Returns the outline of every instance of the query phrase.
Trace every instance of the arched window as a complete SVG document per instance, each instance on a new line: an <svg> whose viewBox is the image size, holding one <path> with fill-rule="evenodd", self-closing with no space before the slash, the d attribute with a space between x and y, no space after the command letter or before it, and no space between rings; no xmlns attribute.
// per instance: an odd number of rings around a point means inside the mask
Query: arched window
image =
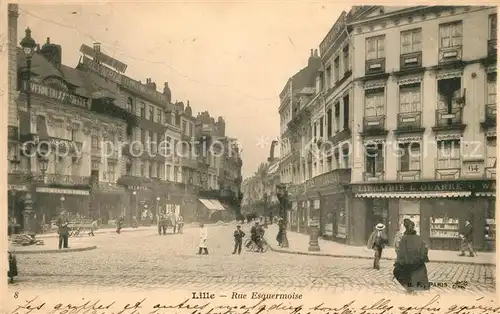
<svg viewBox="0 0 500 314"><path fill-rule="evenodd" d="M127 102L127 111L132 112L133 112L133 99L130 97L128 97Z"/></svg>

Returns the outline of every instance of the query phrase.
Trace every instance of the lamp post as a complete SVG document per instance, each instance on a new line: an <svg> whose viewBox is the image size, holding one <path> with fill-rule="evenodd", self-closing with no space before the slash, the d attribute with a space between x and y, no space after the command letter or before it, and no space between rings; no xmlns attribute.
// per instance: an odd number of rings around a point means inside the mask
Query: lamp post
<svg viewBox="0 0 500 314"><path fill-rule="evenodd" d="M282 230L282 235L281 233L282 239L282 245L280 245L284 248L288 248L290 246L289 245L286 232L287 232L287 221L288 199L288 192L286 186L283 184L278 184L280 185L276 185L276 194L280 204L280 215L282 219L281 225L279 226Z"/></svg>
<svg viewBox="0 0 500 314"><path fill-rule="evenodd" d="M156 212L155 216L157 221L159 221L158 216L159 218L159 203L160 199L159 195L156 199Z"/></svg>
<svg viewBox="0 0 500 314"><path fill-rule="evenodd" d="M30 84L31 74L31 61L37 45L33 38L31 36L31 31L28 27L25 31L25 37L21 40L20 44L22 48L26 58L26 69L23 73L23 79L26 83L25 89L27 97L26 104L29 122L29 133L31 133L31 88ZM32 196L29 191L25 196L25 207L23 211L24 227L24 231L34 237L35 233L34 222L34 216ZM29 159L28 168L31 173L31 159Z"/></svg>
<svg viewBox="0 0 500 314"><path fill-rule="evenodd" d="M137 220L138 219L141 217L138 217L138 210L137 195L137 191L133 191L132 194L134 197L134 206L135 204L134 212Z"/></svg>
<svg viewBox="0 0 500 314"><path fill-rule="evenodd" d="M312 199L309 203L309 215L310 219L309 230L309 244L308 251L320 251L319 243L318 241L320 232L319 229L319 220L317 210L315 207L314 201ZM318 192L318 197L320 197L319 193Z"/></svg>
<svg viewBox="0 0 500 314"><path fill-rule="evenodd" d="M65 198L66 197L62 196L60 198L60 211L62 212L64 209L64 204Z"/></svg>

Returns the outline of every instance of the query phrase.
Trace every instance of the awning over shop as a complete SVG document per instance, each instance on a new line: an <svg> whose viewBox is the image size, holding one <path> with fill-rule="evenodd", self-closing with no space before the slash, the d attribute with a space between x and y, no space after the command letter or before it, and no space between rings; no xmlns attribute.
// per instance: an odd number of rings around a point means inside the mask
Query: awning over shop
<svg viewBox="0 0 500 314"><path fill-rule="evenodd" d="M215 211L222 210L226 210L218 200L214 199L206 199L200 198L199 200L207 209Z"/></svg>
<svg viewBox="0 0 500 314"><path fill-rule="evenodd" d="M469 197L472 193L469 191L457 191L441 192L443 191L435 192L412 192L390 193L364 193L356 194L355 197L360 198L437 198L442 197L440 198L459 197Z"/></svg>
<svg viewBox="0 0 500 314"><path fill-rule="evenodd" d="M492 197L496 197L496 193L494 192L476 192L475 195L477 196Z"/></svg>

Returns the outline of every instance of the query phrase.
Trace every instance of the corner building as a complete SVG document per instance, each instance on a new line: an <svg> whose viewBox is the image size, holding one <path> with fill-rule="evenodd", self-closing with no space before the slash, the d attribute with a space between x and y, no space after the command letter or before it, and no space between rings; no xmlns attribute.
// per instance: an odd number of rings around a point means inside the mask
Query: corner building
<svg viewBox="0 0 500 314"><path fill-rule="evenodd" d="M496 8L481 6L430 6L406 7L363 6L353 8L349 27L352 31L354 50L353 70L354 88L354 114L353 133L358 139L354 144L351 190L354 196L350 229L353 244L364 244L374 226L380 222L386 224L390 241L404 218L411 218L416 224L417 230L433 249L458 250L460 242L458 234L467 219L473 223L475 249L492 250L495 246L496 130Z"/></svg>

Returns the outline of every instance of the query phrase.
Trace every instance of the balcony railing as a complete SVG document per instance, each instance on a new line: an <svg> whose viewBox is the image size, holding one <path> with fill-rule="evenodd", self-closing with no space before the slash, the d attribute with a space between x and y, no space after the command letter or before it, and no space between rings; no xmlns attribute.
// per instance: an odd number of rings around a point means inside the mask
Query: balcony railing
<svg viewBox="0 0 500 314"><path fill-rule="evenodd" d="M381 171L377 172L364 172L363 175L364 181L370 182L377 181L383 181L385 172Z"/></svg>
<svg viewBox="0 0 500 314"><path fill-rule="evenodd" d="M367 75L374 74L385 73L386 63L386 59L384 58L377 58L379 59L366 60L365 63L365 74Z"/></svg>
<svg viewBox="0 0 500 314"><path fill-rule="evenodd" d="M490 58L497 58L497 39L489 39L487 43L487 56Z"/></svg>
<svg viewBox="0 0 500 314"><path fill-rule="evenodd" d="M363 133L369 134L370 133L386 133L385 126L385 115L380 115L382 116L374 116L364 117L363 120Z"/></svg>
<svg viewBox="0 0 500 314"><path fill-rule="evenodd" d="M452 108L451 112L446 109L440 109L436 110L436 124L435 129L453 129L458 127L463 128L462 112L462 108Z"/></svg>
<svg viewBox="0 0 500 314"><path fill-rule="evenodd" d="M86 185L90 184L90 177L78 176L69 175L49 174L45 174L44 179L45 177L44 182L47 184L51 184L72 185Z"/></svg>
<svg viewBox="0 0 500 314"><path fill-rule="evenodd" d="M400 70L403 70L417 68L422 66L422 52L421 51L417 52L408 53L400 55Z"/></svg>
<svg viewBox="0 0 500 314"><path fill-rule="evenodd" d="M436 175L436 179L456 179L460 177L461 165L461 158L449 158L443 159L437 158L435 167Z"/></svg>
<svg viewBox="0 0 500 314"><path fill-rule="evenodd" d="M444 63L461 60L462 58L462 46L460 45L461 46L445 47L439 48L439 63Z"/></svg>
<svg viewBox="0 0 500 314"><path fill-rule="evenodd" d="M403 180L401 181L408 180L419 180L421 177L421 170L398 170L398 180Z"/></svg>
<svg viewBox="0 0 500 314"><path fill-rule="evenodd" d="M422 128L421 117L422 119L422 114L419 110L418 112L410 112L398 113L398 124L397 126L398 130L403 130L420 129Z"/></svg>

